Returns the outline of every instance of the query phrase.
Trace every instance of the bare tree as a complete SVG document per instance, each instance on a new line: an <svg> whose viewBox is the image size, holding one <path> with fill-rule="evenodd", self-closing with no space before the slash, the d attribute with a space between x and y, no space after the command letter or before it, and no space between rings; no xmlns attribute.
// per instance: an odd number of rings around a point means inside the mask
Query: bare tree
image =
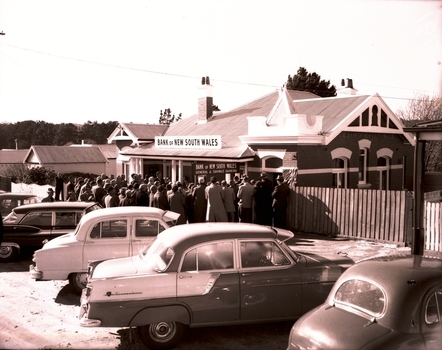
<svg viewBox="0 0 442 350"><path fill-rule="evenodd" d="M422 94L415 94L415 96L406 107L397 111L397 115L404 123L408 127L413 126L421 122L440 120L442 119L442 96L436 96L432 97ZM430 141L426 143L425 154L425 172L442 172L442 141Z"/></svg>

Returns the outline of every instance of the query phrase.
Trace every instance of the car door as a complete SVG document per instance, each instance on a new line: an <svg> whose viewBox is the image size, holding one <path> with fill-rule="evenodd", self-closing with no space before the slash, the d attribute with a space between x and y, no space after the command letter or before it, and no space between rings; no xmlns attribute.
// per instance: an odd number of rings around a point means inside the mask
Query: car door
<svg viewBox="0 0 442 350"><path fill-rule="evenodd" d="M192 324L217 324L239 320L239 282L238 271L235 267L234 258L234 241L219 241L206 243L192 248L184 253L179 270L177 274L177 301L187 304L192 314Z"/></svg>
<svg viewBox="0 0 442 350"><path fill-rule="evenodd" d="M52 220L52 211L30 211L24 215L18 224L11 225L9 228L13 233L14 237L14 241L21 246L36 246L34 247L42 246L44 240L51 240ZM40 230L32 229L25 226L34 226Z"/></svg>
<svg viewBox="0 0 442 350"><path fill-rule="evenodd" d="M239 273L241 290L241 320L274 320L290 318L301 315L302 293L302 276L294 260L290 257L280 248L276 242L268 240L243 240L239 242L240 256L240 269Z"/></svg>
<svg viewBox="0 0 442 350"><path fill-rule="evenodd" d="M167 228L167 224L163 222L156 219L138 218L133 218L131 237L130 251L130 255L136 255L144 251L148 247L149 247L158 234L165 230Z"/></svg>
<svg viewBox="0 0 442 350"><path fill-rule="evenodd" d="M438 287L430 289L430 293L425 296L423 304L424 308L424 312L422 314L424 315L424 319L422 323L422 330L421 332L425 342L426 348L437 349L442 349L442 286L440 284Z"/></svg>
<svg viewBox="0 0 442 350"><path fill-rule="evenodd" d="M83 255L82 264L83 270L86 270L89 261L99 260L103 260L122 257L126 257L130 255L130 242L131 218L122 216L122 217L113 219L105 218L98 221L89 228L89 231L86 235L83 250Z"/></svg>

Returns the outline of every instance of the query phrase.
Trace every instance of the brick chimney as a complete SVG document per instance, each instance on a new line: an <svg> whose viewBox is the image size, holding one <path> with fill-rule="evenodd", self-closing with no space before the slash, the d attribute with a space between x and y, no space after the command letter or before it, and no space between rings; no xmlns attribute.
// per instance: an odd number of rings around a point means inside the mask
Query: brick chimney
<svg viewBox="0 0 442 350"><path fill-rule="evenodd" d="M358 90L353 87L353 80L348 78L347 79L346 78L347 84L345 83L345 79L342 79L341 82L341 86L344 88L338 89L337 93L340 94L345 94L356 95L356 94Z"/></svg>
<svg viewBox="0 0 442 350"><path fill-rule="evenodd" d="M202 77L201 86L197 89L199 90L198 99L198 123L206 123L209 118L213 115L213 87L210 83L209 77Z"/></svg>

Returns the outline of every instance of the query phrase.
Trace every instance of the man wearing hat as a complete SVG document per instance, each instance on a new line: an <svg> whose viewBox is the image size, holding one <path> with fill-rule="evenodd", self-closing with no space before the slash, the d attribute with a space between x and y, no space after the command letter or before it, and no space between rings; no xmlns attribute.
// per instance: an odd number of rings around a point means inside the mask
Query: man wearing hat
<svg viewBox="0 0 442 350"><path fill-rule="evenodd" d="M286 228L286 215L288 202L288 198L290 193L290 189L288 185L285 181L283 176L279 175L276 180L278 184L275 187L273 193L272 192L273 201L272 205L274 214L274 226L281 228Z"/></svg>
<svg viewBox="0 0 442 350"><path fill-rule="evenodd" d="M55 200L53 196L54 194L54 190L52 188L48 188L47 192L48 196L43 198L41 202L54 202Z"/></svg>

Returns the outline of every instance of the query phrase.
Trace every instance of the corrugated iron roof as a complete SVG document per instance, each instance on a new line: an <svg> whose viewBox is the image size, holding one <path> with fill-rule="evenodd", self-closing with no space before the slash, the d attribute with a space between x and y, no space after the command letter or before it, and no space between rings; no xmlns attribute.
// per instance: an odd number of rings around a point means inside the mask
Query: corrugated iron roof
<svg viewBox="0 0 442 350"><path fill-rule="evenodd" d="M167 131L168 127L167 125L153 124L144 124L124 123L120 123L123 127L139 140L153 140L155 136L162 136Z"/></svg>
<svg viewBox="0 0 442 350"><path fill-rule="evenodd" d="M97 147L99 148L106 159L115 159L117 158L119 153L119 149L116 144L92 144L92 147Z"/></svg>
<svg viewBox="0 0 442 350"><path fill-rule="evenodd" d="M26 156L25 161L26 163L34 153L40 164L61 164L90 163L105 163L108 161L98 147L82 147L60 146L37 146L31 146L31 147Z"/></svg>
<svg viewBox="0 0 442 350"><path fill-rule="evenodd" d="M322 132L327 133L333 130L335 126L339 125L344 119L348 117L351 112L367 100L370 96L362 95L364 96L341 96L326 98L320 98L297 101L293 101L301 114L305 114L309 116L323 116Z"/></svg>
<svg viewBox="0 0 442 350"><path fill-rule="evenodd" d="M7 149L9 150L0 150L0 164L22 164L29 150L18 150L10 149L12 150Z"/></svg>

